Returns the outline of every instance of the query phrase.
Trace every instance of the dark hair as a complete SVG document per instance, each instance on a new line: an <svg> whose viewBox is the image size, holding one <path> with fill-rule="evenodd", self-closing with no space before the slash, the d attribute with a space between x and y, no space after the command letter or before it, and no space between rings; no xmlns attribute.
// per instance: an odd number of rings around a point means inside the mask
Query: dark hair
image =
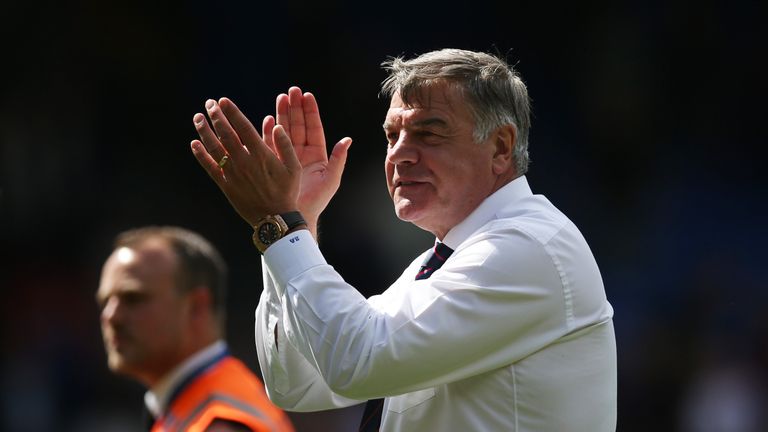
<svg viewBox="0 0 768 432"><path fill-rule="evenodd" d="M134 248L151 239L161 239L168 243L178 259L178 267L176 276L177 288L182 293L188 292L197 287L204 286L210 291L212 299L212 309L220 324L224 329L226 294L227 272L226 264L220 254L212 244L199 234L183 228L172 226L146 226L125 231L117 235L114 244L115 249L122 247Z"/></svg>

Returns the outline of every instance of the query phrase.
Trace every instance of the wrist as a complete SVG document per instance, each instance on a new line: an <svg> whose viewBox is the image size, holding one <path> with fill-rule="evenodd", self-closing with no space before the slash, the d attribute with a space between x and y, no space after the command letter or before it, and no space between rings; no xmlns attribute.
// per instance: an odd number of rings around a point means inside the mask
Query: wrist
<svg viewBox="0 0 768 432"><path fill-rule="evenodd" d="M296 226L292 228L289 228L287 232L286 231L286 235L294 232L297 231L305 229L310 231L311 232L307 223L303 223L301 224Z"/></svg>
<svg viewBox="0 0 768 432"><path fill-rule="evenodd" d="M254 232L252 238L254 244L261 253L264 253L268 247L284 237L289 233L300 229L307 224L300 213L296 211L292 211L273 215L268 215L259 220L254 226Z"/></svg>
<svg viewBox="0 0 768 432"><path fill-rule="evenodd" d="M306 226L306 228L311 234L316 241L318 240L318 225L317 221L307 221L305 228Z"/></svg>
<svg viewBox="0 0 768 432"><path fill-rule="evenodd" d="M301 209L299 210L303 217L306 225L306 229L308 229L316 241L318 237L319 215L305 209Z"/></svg>

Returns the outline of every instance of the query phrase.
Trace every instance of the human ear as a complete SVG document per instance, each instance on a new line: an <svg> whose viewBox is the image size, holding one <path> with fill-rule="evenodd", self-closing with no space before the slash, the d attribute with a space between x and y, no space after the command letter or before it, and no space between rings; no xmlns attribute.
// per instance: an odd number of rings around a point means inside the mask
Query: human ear
<svg viewBox="0 0 768 432"><path fill-rule="evenodd" d="M505 125L496 129L493 135L493 142L495 149L492 161L492 165L493 173L497 175L505 174L513 165L513 151L516 143L517 133L515 126L511 125Z"/></svg>
<svg viewBox="0 0 768 432"><path fill-rule="evenodd" d="M190 313L194 320L211 314L212 306L212 300L210 290L204 286L197 286L189 292L190 306Z"/></svg>

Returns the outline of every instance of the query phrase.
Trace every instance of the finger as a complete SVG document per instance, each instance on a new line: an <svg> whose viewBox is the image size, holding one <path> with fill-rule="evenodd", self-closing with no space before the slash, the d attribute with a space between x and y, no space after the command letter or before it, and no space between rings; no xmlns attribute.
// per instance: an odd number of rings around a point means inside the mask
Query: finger
<svg viewBox="0 0 768 432"><path fill-rule="evenodd" d="M236 105L234 102L227 98L220 98L219 105L226 118L238 136L241 142L248 150L251 155L262 150L264 146L264 142L251 122Z"/></svg>
<svg viewBox="0 0 768 432"><path fill-rule="evenodd" d="M221 187L222 187L224 180L224 175L222 170L218 165L216 161L208 152L201 141L197 140L193 140L191 143L192 152L198 162L213 180Z"/></svg>
<svg viewBox="0 0 768 432"><path fill-rule="evenodd" d="M306 125L305 128L307 136L307 144L325 147L325 141L324 132L320 116L319 109L316 99L312 93L308 92L304 94L303 109L303 113Z"/></svg>
<svg viewBox="0 0 768 432"><path fill-rule="evenodd" d="M223 146L216 135L210 127L203 114L198 113L193 116L193 122L197 132L201 139L201 142L208 154L216 160L221 160L226 153L226 149Z"/></svg>
<svg viewBox="0 0 768 432"><path fill-rule="evenodd" d="M273 138L279 158L291 173L300 172L301 168L301 165L297 157L290 139L282 125L276 125L273 130Z"/></svg>
<svg viewBox="0 0 768 432"><path fill-rule="evenodd" d="M246 155L246 153L241 141L236 131L235 131L219 105L216 101L209 99L205 105L210 119L217 136L231 158L233 158L233 162Z"/></svg>
<svg viewBox="0 0 768 432"><path fill-rule="evenodd" d="M332 178L334 178L338 181L341 177L346 163L349 149L352 143L352 139L348 137L345 137L336 144L333 149L328 162L328 169L331 174Z"/></svg>
<svg viewBox="0 0 768 432"><path fill-rule="evenodd" d="M300 88L295 86L294 86L289 89L288 98L289 96L290 118L290 137L294 146L302 146L306 145L306 129L303 106L303 96Z"/></svg>
<svg viewBox="0 0 768 432"><path fill-rule="evenodd" d="M287 94L281 94L277 96L276 103L276 124L282 125L286 130L286 131L290 136L290 109L289 98Z"/></svg>
<svg viewBox="0 0 768 432"><path fill-rule="evenodd" d="M276 153L276 151L272 135L272 131L276 123L273 116L268 115L264 119L262 123L262 136L266 146L274 153Z"/></svg>

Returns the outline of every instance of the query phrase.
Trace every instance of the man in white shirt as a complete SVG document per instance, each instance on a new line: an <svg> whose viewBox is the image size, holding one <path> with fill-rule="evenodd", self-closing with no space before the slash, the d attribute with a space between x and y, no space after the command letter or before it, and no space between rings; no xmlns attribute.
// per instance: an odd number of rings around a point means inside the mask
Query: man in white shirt
<svg viewBox="0 0 768 432"><path fill-rule="evenodd" d="M341 139L328 158L315 96L294 87L277 99L277 118L265 117L261 136L230 99L208 100L206 108L211 124L199 113L193 119L201 140L192 141L192 151L241 216L255 228L254 243L263 252L264 288L256 315L256 344L268 395L277 405L292 411L316 411L355 405L369 399L385 397L381 431L614 431L616 426L616 350L611 307L606 298L599 270L587 243L574 224L543 196L533 194L524 175L528 165L529 98L523 81L505 61L485 53L448 49L428 53L410 60L396 58L385 64L390 74L382 89L392 100L383 126L388 143L385 167L388 187L398 217L436 235L436 247L417 258L383 294L366 299L326 262L316 242L317 219L338 188L351 139Z"/></svg>

